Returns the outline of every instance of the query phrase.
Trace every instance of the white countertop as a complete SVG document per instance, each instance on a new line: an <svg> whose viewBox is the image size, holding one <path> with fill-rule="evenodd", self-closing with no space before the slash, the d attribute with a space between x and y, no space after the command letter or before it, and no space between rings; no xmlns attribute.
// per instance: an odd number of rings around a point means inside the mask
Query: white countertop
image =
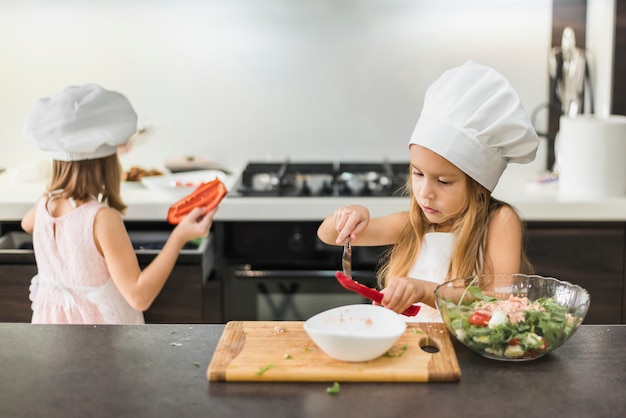
<svg viewBox="0 0 626 418"><path fill-rule="evenodd" d="M407 198L339 197L276 198L256 197L245 198L227 196L222 202L215 219L219 221L245 220L250 221L260 220L264 221L307 220L320 221L340 206L357 203L367 206L374 217L408 209L409 205ZM495 192L494 196L511 204L518 209L523 219L529 221L626 221L626 197L588 200L562 198L554 187L539 188L528 186L526 178L522 180L503 177ZM179 196L164 192L151 190L138 183L122 184L122 196L128 207L125 218L130 221L165 221L169 206L180 198ZM26 211L30 208L45 189L45 181L31 181L17 182L6 172L0 176L0 222L19 221ZM227 187L231 187L239 176L240 170L233 170L234 174L225 180Z"/></svg>

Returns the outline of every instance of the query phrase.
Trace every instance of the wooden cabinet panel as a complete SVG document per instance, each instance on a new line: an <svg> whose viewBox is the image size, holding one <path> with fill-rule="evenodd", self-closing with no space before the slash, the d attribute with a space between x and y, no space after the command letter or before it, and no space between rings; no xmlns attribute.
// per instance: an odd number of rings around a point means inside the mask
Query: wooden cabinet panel
<svg viewBox="0 0 626 418"><path fill-rule="evenodd" d="M206 323L218 323L216 324L224 323L221 290L221 282L215 277L207 281L204 286L203 315L203 322Z"/></svg>
<svg viewBox="0 0 626 418"><path fill-rule="evenodd" d="M149 310L143 314L147 323L198 323L205 322L205 316L212 322L217 322L221 317L218 303L217 312L213 311L206 314L203 312L205 295L203 288L203 275L207 269L201 263L189 264L183 264L189 260L181 256L182 262L175 266L169 279ZM37 268L33 254L16 256L3 254L0 263L0 322L30 322L32 316L31 303L29 299L29 287L31 278L37 273ZM140 262L143 267L148 263ZM140 256L140 261L147 258ZM24 257L31 260L24 261Z"/></svg>
<svg viewBox="0 0 626 418"><path fill-rule="evenodd" d="M201 265L190 266L176 266L164 288L148 311L144 313L146 323L186 323L219 322L221 318L219 303L219 289L212 285L210 294L205 295L202 286ZM31 278L38 272L35 264L6 264L0 266L0 322L30 322L32 316L31 303L29 299L29 287ZM218 297L218 301L211 301L209 307L213 306L207 313L203 312L205 297L214 297L214 292Z"/></svg>
<svg viewBox="0 0 626 418"><path fill-rule="evenodd" d="M37 267L33 264L0 264L0 322L30 322L32 317L31 302L29 299L29 287L31 279L37 272Z"/></svg>
<svg viewBox="0 0 626 418"><path fill-rule="evenodd" d="M174 269L164 287L151 306L144 314L146 323L199 323L203 322L203 306L202 269L202 265L178 265Z"/></svg>
<svg viewBox="0 0 626 418"><path fill-rule="evenodd" d="M623 284L625 255L624 238L624 225L620 223L572 223L534 222L527 225L527 252L537 274L553 277L580 285L588 290L591 296L591 304L585 323L590 324L622 323Z"/></svg>

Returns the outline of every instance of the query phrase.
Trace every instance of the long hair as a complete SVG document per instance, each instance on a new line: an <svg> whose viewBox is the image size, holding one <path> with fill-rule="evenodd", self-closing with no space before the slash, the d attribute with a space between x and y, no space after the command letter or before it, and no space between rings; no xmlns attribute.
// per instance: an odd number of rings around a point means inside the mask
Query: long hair
<svg viewBox="0 0 626 418"><path fill-rule="evenodd" d="M455 242L447 275L445 280L482 274L485 270L485 260L488 226L493 216L503 207L509 207L514 210L509 204L493 198L487 189L466 175L467 179L467 194L468 198L465 207L452 226L451 232L455 234ZM378 283L380 287L384 287L386 278L394 276L407 276L419 253L424 236L433 226L426 218L416 201L411 185L412 178L409 174L404 193L410 197L409 223L402 229L398 240L383 256L378 274ZM532 273L532 266L529 261L522 245L522 251L520 255L520 273Z"/></svg>
<svg viewBox="0 0 626 418"><path fill-rule="evenodd" d="M63 161L53 160L52 173L52 179L48 188L48 193L62 189L61 196L67 198L83 201L98 197L101 202L123 214L127 207L122 200L120 190L122 175L122 169L117 154L113 155L97 159L76 161Z"/></svg>

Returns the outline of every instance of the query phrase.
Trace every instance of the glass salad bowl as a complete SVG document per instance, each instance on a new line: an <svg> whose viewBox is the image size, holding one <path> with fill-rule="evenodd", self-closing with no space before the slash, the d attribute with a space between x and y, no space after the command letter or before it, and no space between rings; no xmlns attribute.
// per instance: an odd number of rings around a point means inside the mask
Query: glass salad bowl
<svg viewBox="0 0 626 418"><path fill-rule="evenodd" d="M537 359L555 350L571 337L583 321L589 308L590 298L589 292L580 286L552 278L535 275L513 274L479 275L478 276L453 280L440 285L435 290L435 300L442 317L450 332L456 339L475 352L485 357L498 360L517 361Z"/></svg>

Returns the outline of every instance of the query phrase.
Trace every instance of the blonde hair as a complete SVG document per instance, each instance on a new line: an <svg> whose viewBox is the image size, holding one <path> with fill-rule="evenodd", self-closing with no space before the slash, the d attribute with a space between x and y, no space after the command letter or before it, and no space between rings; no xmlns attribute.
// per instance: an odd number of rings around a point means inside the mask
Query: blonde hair
<svg viewBox="0 0 626 418"><path fill-rule="evenodd" d="M47 192L53 192L57 190L62 190L60 196L80 201L85 201L97 197L111 208L123 213L127 207L121 197L120 189L122 178L122 169L117 154L97 159L75 161L63 161L53 160L52 173L52 179Z"/></svg>
<svg viewBox="0 0 626 418"><path fill-rule="evenodd" d="M483 273L486 266L484 265L488 226L494 214L504 207L508 207L514 210L509 204L493 198L488 190L467 175L467 194L468 198L465 207L452 226L452 231L455 235L455 242L446 281L456 278L467 277ZM410 196L411 205L409 215L409 222L403 229L397 242L386 252L381 260L381 267L378 272L378 283L380 287L385 287L385 278L393 276L407 276L419 252L424 235L431 230L433 226L427 219L418 205L413 193L411 185L411 178L409 174L404 193ZM532 273L532 267L523 248L520 257L520 273Z"/></svg>

